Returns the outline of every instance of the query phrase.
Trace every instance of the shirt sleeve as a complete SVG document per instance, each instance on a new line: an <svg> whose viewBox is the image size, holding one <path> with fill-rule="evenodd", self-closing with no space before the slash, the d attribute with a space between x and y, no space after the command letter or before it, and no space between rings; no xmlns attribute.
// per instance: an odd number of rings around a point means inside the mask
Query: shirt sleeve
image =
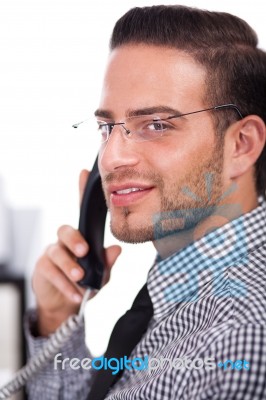
<svg viewBox="0 0 266 400"><path fill-rule="evenodd" d="M201 358L213 358L215 367L211 369L204 368L190 371L190 375L187 380L188 385L186 391L189 399L198 400L226 400L266 400L266 333L265 326L261 325L247 324L226 332L221 339L219 335L207 349L201 354Z"/></svg>
<svg viewBox="0 0 266 400"><path fill-rule="evenodd" d="M81 361L88 358L93 358L85 344L85 330L83 324L78 331L76 331L62 349L57 353L57 362L53 359L38 373L31 378L27 383L27 390L28 400L71 400L75 399L86 400L93 376L92 370L88 368L88 363L84 362L85 368L81 367ZM37 321L37 314L35 310L31 310L27 312L25 319L25 333L27 344L28 356L31 357L38 353L46 343L48 339L40 337L34 337L31 333L31 329ZM73 364L74 368L70 366L70 360L78 358L79 362Z"/></svg>

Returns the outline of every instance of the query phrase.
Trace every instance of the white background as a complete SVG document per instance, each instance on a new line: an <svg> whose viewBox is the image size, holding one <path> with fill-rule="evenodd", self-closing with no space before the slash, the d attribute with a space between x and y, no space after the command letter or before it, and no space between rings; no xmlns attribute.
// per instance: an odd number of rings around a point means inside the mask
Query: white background
<svg viewBox="0 0 266 400"><path fill-rule="evenodd" d="M1 0L0 9L0 174L4 177L6 194L9 203L13 208L30 207L39 207L42 211L42 247L56 239L56 230L63 222L77 226L78 214L78 175L82 168L90 168L97 152L97 143L94 132L87 129L71 129L72 124L92 115L97 106L101 87L101 82L108 50L108 43L112 28L116 20L131 7L158 4L163 1L136 1L43 0ZM125 246L123 255L117 265L113 275L113 284L102 292L87 310L87 317L93 322L88 323L88 340L97 354L103 350L113 322L130 303L137 289L145 279L147 271L154 256L154 251L150 245L142 246ZM235 14L247 20L259 35L261 47L266 48L265 14L263 10L263 2L258 0L242 2L238 1L184 0L181 4L214 10L221 10ZM114 241L108 237L107 242Z"/></svg>

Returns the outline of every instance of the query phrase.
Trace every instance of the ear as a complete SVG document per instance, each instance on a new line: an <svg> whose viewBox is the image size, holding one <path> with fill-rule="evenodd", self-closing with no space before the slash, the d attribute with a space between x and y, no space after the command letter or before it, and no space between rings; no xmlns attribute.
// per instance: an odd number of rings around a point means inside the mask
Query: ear
<svg viewBox="0 0 266 400"><path fill-rule="evenodd" d="M264 148L266 139L266 129L264 121L259 117L255 115L249 115L231 126L225 137L226 145L226 152L230 159L229 162L229 177L232 179L239 177L244 174L253 167Z"/></svg>

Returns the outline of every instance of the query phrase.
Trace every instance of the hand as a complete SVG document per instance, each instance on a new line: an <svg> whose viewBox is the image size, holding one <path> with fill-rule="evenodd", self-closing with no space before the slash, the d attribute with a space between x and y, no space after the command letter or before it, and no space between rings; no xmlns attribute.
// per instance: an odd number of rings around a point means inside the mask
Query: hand
<svg viewBox="0 0 266 400"><path fill-rule="evenodd" d="M37 262L33 276L33 287L36 297L38 309L38 333L43 336L48 335L56 330L59 325L72 314L77 312L85 289L81 288L77 283L83 276L83 270L77 263L76 258L84 256L89 250L89 245L82 236L79 231L69 226L65 225L58 228L58 242L49 246ZM111 269L121 251L120 247L115 245L105 249L106 268L104 274L103 285L107 283L109 279ZM82 197L86 182L89 172L84 170L80 173L80 197Z"/></svg>

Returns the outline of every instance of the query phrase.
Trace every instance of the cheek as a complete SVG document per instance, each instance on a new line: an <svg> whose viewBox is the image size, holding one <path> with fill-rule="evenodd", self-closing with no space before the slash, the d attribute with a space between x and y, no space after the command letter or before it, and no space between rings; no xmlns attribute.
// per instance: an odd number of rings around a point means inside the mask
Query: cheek
<svg viewBox="0 0 266 400"><path fill-rule="evenodd" d="M199 140L196 137L194 141L190 140L191 141L186 140L172 141L171 145L161 145L160 150L158 145L158 152L154 147L149 153L149 158L152 163L150 166L160 176L164 183L164 187L167 192L171 191L179 185L186 185L190 183L186 180L193 180L193 177L198 176L199 172L203 166L207 167L210 163L215 162L215 155L213 160L213 155L215 148L214 141Z"/></svg>
<svg viewBox="0 0 266 400"><path fill-rule="evenodd" d="M192 164L197 164L200 158L199 155L200 151L197 147L187 143L179 141L178 143L176 140L169 143L158 142L156 146L152 146L147 152L149 163L149 167L153 169L155 173L157 173L165 180L176 180L180 175L185 174Z"/></svg>

